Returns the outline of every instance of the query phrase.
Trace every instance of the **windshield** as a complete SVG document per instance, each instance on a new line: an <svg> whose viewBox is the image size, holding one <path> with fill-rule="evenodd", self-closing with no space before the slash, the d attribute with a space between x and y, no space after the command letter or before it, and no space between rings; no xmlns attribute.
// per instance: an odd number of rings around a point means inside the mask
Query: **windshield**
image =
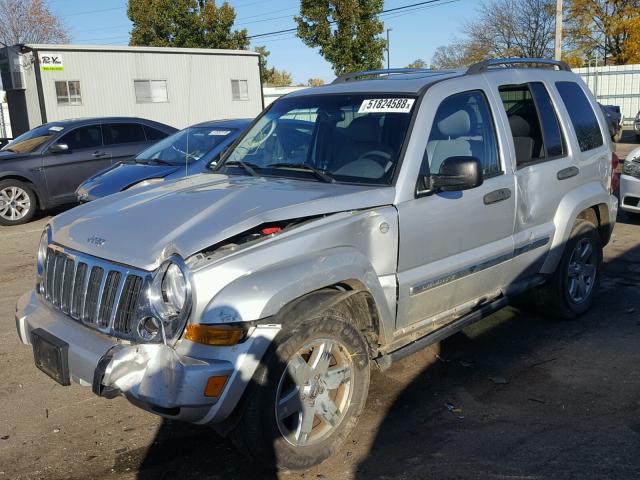
<svg viewBox="0 0 640 480"><path fill-rule="evenodd" d="M261 117L217 168L227 173L287 176L299 178L350 183L381 184L391 183L410 121L414 98L365 94L352 95L313 95L302 97L284 98L275 102L269 110Z"/></svg>
<svg viewBox="0 0 640 480"><path fill-rule="evenodd" d="M209 152L228 138L235 130L221 127L188 127L160 141L138 154L135 158L136 161L149 162L155 161L175 165L182 165L200 160L205 154Z"/></svg>
<svg viewBox="0 0 640 480"><path fill-rule="evenodd" d="M1 149L3 151L8 151L18 153L29 153L33 152L44 143L63 130L64 126L56 125L46 124L24 133L13 140Z"/></svg>

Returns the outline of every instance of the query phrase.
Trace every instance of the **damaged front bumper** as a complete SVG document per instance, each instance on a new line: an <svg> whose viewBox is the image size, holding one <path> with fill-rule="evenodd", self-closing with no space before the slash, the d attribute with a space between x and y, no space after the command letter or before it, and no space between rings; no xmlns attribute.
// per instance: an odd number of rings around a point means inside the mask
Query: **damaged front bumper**
<svg viewBox="0 0 640 480"><path fill-rule="evenodd" d="M255 327L243 342L231 347L214 347L181 340L174 347L162 344L133 344L116 339L90 329L40 301L38 295L33 291L21 297L16 308L16 326L21 342L31 345L32 331L40 328L69 345L66 356L70 380L85 386L91 386L96 394L109 398L122 395L134 404L146 410L163 416L195 423L215 423L223 421L234 409L250 381L264 353L281 327L267 324ZM205 396L205 388L210 377L226 377L226 382L219 396Z"/></svg>

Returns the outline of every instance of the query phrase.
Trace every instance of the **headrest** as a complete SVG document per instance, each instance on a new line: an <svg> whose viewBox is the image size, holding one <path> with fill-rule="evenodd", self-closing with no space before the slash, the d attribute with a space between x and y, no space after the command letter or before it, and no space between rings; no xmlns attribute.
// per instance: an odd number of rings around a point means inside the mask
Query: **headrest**
<svg viewBox="0 0 640 480"><path fill-rule="evenodd" d="M380 116L368 114L354 119L350 124L347 130L349 137L358 142L378 142L380 139Z"/></svg>
<svg viewBox="0 0 640 480"><path fill-rule="evenodd" d="M437 122L437 127L441 134L446 137L459 137L468 135L471 129L471 119L469 113L464 110L458 110Z"/></svg>
<svg viewBox="0 0 640 480"><path fill-rule="evenodd" d="M509 117L509 122L513 137L530 137L531 129L530 124L522 117L517 115L513 115Z"/></svg>

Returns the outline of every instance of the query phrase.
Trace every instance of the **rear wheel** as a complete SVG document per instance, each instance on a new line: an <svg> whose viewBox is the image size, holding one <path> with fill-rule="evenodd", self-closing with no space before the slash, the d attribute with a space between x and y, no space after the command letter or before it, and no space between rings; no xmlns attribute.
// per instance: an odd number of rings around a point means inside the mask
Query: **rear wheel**
<svg viewBox="0 0 640 480"><path fill-rule="evenodd" d="M15 180L5 180L0 182L0 225L9 226L27 223L33 216L37 207L37 201L34 193L30 186L22 182Z"/></svg>
<svg viewBox="0 0 640 480"><path fill-rule="evenodd" d="M253 458L267 465L285 469L304 469L320 463L334 453L354 427L366 401L369 384L369 358L366 344L360 333L340 312L326 311L315 318L285 325L275 341L274 348L262 361L244 398L244 411L239 423L231 434L236 446Z"/></svg>
<svg viewBox="0 0 640 480"><path fill-rule="evenodd" d="M590 222L580 219L574 226L559 265L549 282L540 287L537 291L537 302L539 306L553 315L567 319L573 319L583 314L590 308L599 280L600 269L602 262L602 249L601 240L595 226Z"/></svg>

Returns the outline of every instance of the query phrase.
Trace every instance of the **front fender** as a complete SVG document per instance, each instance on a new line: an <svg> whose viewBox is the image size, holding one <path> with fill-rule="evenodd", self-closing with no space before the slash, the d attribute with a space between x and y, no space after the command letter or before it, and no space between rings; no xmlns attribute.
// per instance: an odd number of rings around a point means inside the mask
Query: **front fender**
<svg viewBox="0 0 640 480"><path fill-rule="evenodd" d="M617 201L604 189L602 184L598 181L594 181L583 185L569 192L561 201L554 217L555 232L549 253L541 269L541 273L546 274L550 274L555 271L559 263L563 253L565 244L568 240L576 220L581 212L591 207L603 204L609 209L609 218L612 225L615 221L615 217L617 210Z"/></svg>
<svg viewBox="0 0 640 480"><path fill-rule="evenodd" d="M375 301L380 319L380 328L384 329L384 325L393 325L392 315L380 282L371 264L365 256L352 247L336 247L330 249L296 257L240 277L221 290L209 303L205 309L201 318L200 323L223 323L233 321L252 321L276 315L287 304L308 293L322 288L351 280L356 280L363 284ZM381 337L389 332L380 331Z"/></svg>

